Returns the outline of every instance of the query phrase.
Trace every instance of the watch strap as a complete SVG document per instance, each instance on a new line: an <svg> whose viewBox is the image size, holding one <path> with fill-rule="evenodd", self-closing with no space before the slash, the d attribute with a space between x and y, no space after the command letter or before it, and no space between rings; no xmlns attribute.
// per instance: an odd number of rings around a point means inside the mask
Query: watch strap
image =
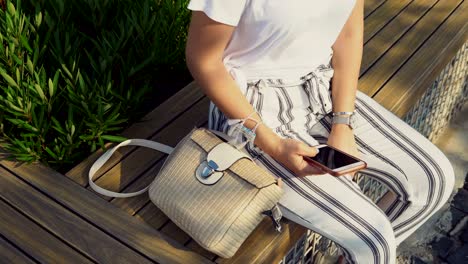
<svg viewBox="0 0 468 264"><path fill-rule="evenodd" d="M350 116L333 116L332 121L333 124L345 124L350 125Z"/></svg>

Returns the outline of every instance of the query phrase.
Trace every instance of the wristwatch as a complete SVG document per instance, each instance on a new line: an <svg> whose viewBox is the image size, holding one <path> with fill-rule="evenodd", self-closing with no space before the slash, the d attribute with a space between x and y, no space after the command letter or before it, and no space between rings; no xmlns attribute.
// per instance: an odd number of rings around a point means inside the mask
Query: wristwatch
<svg viewBox="0 0 468 264"><path fill-rule="evenodd" d="M332 124L346 124L352 129L356 127L357 123L355 112L355 111L351 112L333 112L332 115Z"/></svg>

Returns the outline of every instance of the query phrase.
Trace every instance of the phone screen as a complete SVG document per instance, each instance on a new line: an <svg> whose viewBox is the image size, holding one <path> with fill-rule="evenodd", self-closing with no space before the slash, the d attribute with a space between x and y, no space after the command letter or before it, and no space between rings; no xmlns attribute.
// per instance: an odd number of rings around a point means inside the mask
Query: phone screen
<svg viewBox="0 0 468 264"><path fill-rule="evenodd" d="M338 151L328 146L324 146L319 149L319 153L314 157L308 157L315 161L333 170L334 169L346 166L355 163L359 162L360 161L340 151Z"/></svg>

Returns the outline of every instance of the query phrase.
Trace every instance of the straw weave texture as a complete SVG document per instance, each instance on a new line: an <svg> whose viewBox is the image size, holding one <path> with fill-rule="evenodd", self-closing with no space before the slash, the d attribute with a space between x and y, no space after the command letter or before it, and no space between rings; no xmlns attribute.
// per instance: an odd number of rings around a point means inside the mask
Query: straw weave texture
<svg viewBox="0 0 468 264"><path fill-rule="evenodd" d="M203 162L206 158L208 151L223 141L205 128L194 128L189 134L182 139L164 163L162 168L149 188L149 196L152 202L157 206L178 226L194 239L201 246L224 258L232 257L243 242L261 221L264 217L261 212L272 208L279 200L284 191L276 185L276 178L265 170L246 158L239 159L228 169L217 183L210 185L203 184L196 179L195 172L199 164Z"/></svg>

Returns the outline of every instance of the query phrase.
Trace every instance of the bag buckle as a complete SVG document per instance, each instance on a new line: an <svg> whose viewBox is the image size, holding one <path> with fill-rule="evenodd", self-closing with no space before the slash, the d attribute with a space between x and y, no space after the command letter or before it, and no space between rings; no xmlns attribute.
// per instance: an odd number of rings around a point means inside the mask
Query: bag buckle
<svg viewBox="0 0 468 264"><path fill-rule="evenodd" d="M214 147L207 153L206 157L198 166L195 172L195 176L197 180L206 185L212 185L219 181L222 177L224 175L224 171L228 169L233 163L242 158L247 158L251 160L250 156L225 142L223 142L218 144Z"/></svg>
<svg viewBox="0 0 468 264"><path fill-rule="evenodd" d="M279 232L283 231L282 230L281 222L280 221L282 218L282 214L277 204L270 209L261 213L269 217L272 221L276 231Z"/></svg>
<svg viewBox="0 0 468 264"><path fill-rule="evenodd" d="M206 163L203 164L206 165L203 169L201 173L201 176L204 178L206 178L212 175L219 167L217 163L212 160L211 160Z"/></svg>

